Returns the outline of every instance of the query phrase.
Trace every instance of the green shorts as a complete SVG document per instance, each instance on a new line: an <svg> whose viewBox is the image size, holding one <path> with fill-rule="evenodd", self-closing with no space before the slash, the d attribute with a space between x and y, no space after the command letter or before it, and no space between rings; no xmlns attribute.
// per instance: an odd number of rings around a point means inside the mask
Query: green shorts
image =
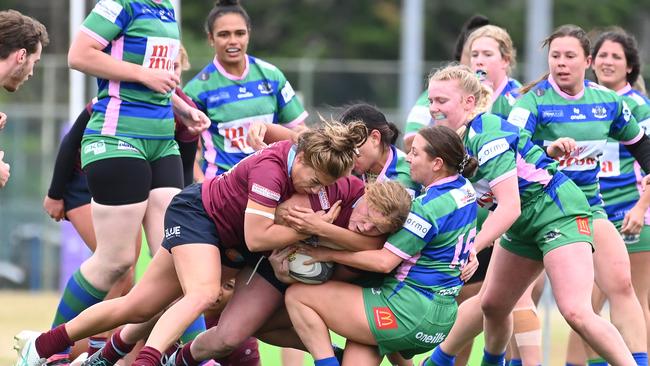
<svg viewBox="0 0 650 366"><path fill-rule="evenodd" d="M180 155L178 145L175 140L171 139L166 140L154 139L143 139L113 136L99 135L85 135L82 140L81 151L81 157L82 167L99 160L114 158L137 158L149 161L154 161L167 156L176 155Z"/></svg>
<svg viewBox="0 0 650 366"><path fill-rule="evenodd" d="M636 236L629 236L621 234L621 238L622 237L627 249L628 253L636 253L641 252L650 251L650 225L644 225L641 230L640 234ZM613 223L618 230L620 230L622 224L622 220Z"/></svg>
<svg viewBox="0 0 650 366"><path fill-rule="evenodd" d="M379 288L363 288L363 296L367 320L382 356L394 352L399 352L408 360L415 355L426 352L434 348L444 340L453 326L457 313L457 304L454 297L448 296L435 295L431 299L407 285L399 286L385 284ZM400 289L394 292L395 287Z"/></svg>
<svg viewBox="0 0 650 366"><path fill-rule="evenodd" d="M592 211L593 220L600 219L608 219L608 216L602 204L598 204L590 207L591 213Z"/></svg>
<svg viewBox="0 0 650 366"><path fill-rule="evenodd" d="M555 176L543 193L523 204L520 216L511 227L501 238L501 246L515 254L528 258L541 261L546 254L556 248L566 245L579 242L586 242L593 245L593 229L592 212L582 191L570 180L561 175L559 179Z"/></svg>

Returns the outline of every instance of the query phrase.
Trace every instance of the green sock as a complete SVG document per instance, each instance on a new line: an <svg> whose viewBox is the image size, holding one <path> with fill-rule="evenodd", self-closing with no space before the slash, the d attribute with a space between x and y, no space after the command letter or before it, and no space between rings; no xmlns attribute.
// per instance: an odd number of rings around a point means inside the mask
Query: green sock
<svg viewBox="0 0 650 366"><path fill-rule="evenodd" d="M66 285L55 315L52 328L69 321L79 315L82 311L95 304L102 301L106 295L106 292L94 288L84 277L78 269L70 278Z"/></svg>

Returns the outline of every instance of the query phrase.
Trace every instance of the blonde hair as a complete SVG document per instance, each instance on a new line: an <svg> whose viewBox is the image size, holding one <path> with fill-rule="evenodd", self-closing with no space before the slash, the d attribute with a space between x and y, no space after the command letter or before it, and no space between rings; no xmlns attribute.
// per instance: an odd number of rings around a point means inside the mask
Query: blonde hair
<svg viewBox="0 0 650 366"><path fill-rule="evenodd" d="M362 145L366 142L368 134L366 126L361 122L353 122L346 125L336 121L323 121L323 126L317 129L309 130L303 133L298 137L297 146L297 152L303 152L303 160L305 164L333 178L337 178L348 175L353 166L355 157L358 153L358 147Z"/></svg>
<svg viewBox="0 0 650 366"><path fill-rule="evenodd" d="M389 233L395 232L402 227L410 211L412 198L405 188L401 183L394 181L386 181L382 182L377 182L366 184L364 198L367 200L369 207L377 211L382 214L383 218L382 222L376 222L376 224L386 224L388 229Z"/></svg>
<svg viewBox="0 0 650 366"><path fill-rule="evenodd" d="M181 44L179 49L180 63L181 69L182 71L186 71L190 69L191 65L189 61L189 57L187 52L184 46Z"/></svg>
<svg viewBox="0 0 650 366"><path fill-rule="evenodd" d="M487 112L490 110L492 102L492 90L480 82L478 78L471 70L468 66L456 64L451 64L443 68L432 71L428 77L429 83L432 81L457 81L459 86L465 93L473 95L476 101L474 111L470 113L469 120L481 113Z"/></svg>
<svg viewBox="0 0 650 366"><path fill-rule="evenodd" d="M474 41L475 41L479 38L488 37L494 39L498 44L502 58L509 61L509 65L507 71L508 76L516 65L516 51L514 48L512 40L508 32L503 28L493 25L486 25L477 29L471 33L466 43L471 51L471 47Z"/></svg>

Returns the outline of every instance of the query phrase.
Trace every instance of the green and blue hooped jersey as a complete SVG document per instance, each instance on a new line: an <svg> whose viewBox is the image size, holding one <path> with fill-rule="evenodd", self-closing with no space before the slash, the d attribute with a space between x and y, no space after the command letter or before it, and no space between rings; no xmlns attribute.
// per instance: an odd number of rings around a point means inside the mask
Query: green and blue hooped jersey
<svg viewBox="0 0 650 366"><path fill-rule="evenodd" d="M204 164L203 169L207 178L223 173L254 151L247 141L248 130L252 122L277 123L290 128L303 122L307 114L287 79L277 67L260 59L246 55L246 69L241 77L229 74L215 59L202 70L185 86L184 91L212 121L210 128L202 134Z"/></svg>
<svg viewBox="0 0 650 366"><path fill-rule="evenodd" d="M617 141L610 138L607 143L600 160L601 168L599 174L601 194L605 203L605 210L610 221L621 221L625 215L636 203L640 197L639 189L637 183L642 179L642 173L639 165L624 146ZM631 88L629 84L617 92L629 106L632 114L646 134L650 133L650 101L640 92ZM646 223L650 223L648 215L646 215Z"/></svg>
<svg viewBox="0 0 650 366"><path fill-rule="evenodd" d="M469 154L477 159L479 164L476 174L470 178L477 192L479 205L493 211L497 203L492 192L492 187L509 177L517 176L518 180L519 193L522 204L531 200L542 192L549 183L557 171L557 162L548 157L543 150L532 142L528 134L524 133L517 127L496 115L487 113L478 115L469 124L464 140L465 147Z"/></svg>
<svg viewBox="0 0 650 366"><path fill-rule="evenodd" d="M133 63L148 68L165 70L172 74L174 61L179 51L179 30L172 4L169 0L103 0L98 2L82 24L81 30L104 46L103 52L118 60ZM142 84L131 82L109 80L98 78L98 102L94 104L91 118L84 133L151 139L174 139L174 119L171 102L171 92L163 94L152 91Z"/></svg>
<svg viewBox="0 0 650 366"><path fill-rule="evenodd" d="M426 192L413 201L409 215L402 229L388 238L384 247L404 260L392 276L385 278L384 285L394 286L394 292L407 285L430 297L434 294L449 296L456 296L463 284L459 276L462 266L467 262L476 234L476 217L477 213L476 194L470 183L460 175L456 175L442 179L427 187Z"/></svg>
<svg viewBox="0 0 650 366"><path fill-rule="evenodd" d="M413 181L410 176L410 167L406 159L406 154L402 151L391 144L386 164L384 165L383 169L379 174L375 180L379 182L388 180L392 181L396 181L402 184L413 198L418 197L422 189L422 185Z"/></svg>
<svg viewBox="0 0 650 366"><path fill-rule="evenodd" d="M520 95L517 89L521 88L521 83L514 79L506 78L502 84L494 92L492 104L490 112L499 116L505 120L508 116L516 100ZM404 139L414 135L422 128L433 125L433 121L430 114L429 109L428 91L425 90L419 97L407 116Z"/></svg>
<svg viewBox="0 0 650 366"><path fill-rule="evenodd" d="M550 78L541 82L518 100L507 121L528 131L532 136L533 142L541 146L547 146L560 137L571 137L576 141L577 150L559 159L559 169L576 183L585 194L591 206L602 204L597 175L600 170L600 159L608 139L611 138L624 144L632 144L640 139L643 133L632 114L630 109L623 99L614 92L590 81L586 81L582 92L575 96L571 96L561 91L555 82Z"/></svg>

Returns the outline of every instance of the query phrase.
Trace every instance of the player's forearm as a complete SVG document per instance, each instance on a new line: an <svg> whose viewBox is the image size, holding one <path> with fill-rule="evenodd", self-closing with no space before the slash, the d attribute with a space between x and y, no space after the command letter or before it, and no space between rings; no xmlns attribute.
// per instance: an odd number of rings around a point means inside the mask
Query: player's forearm
<svg viewBox="0 0 650 366"><path fill-rule="evenodd" d="M107 54L102 51L92 48L78 48L73 45L70 50L68 56L68 61L69 67L84 73L103 79L132 82L139 82L142 75L142 66L132 63L116 59Z"/></svg>
<svg viewBox="0 0 650 366"><path fill-rule="evenodd" d="M319 237L337 244L346 250L355 251L361 251L377 249L381 248L386 238L383 236L372 237L359 234L347 229L332 224L324 223L321 227L318 234Z"/></svg>
<svg viewBox="0 0 650 366"><path fill-rule="evenodd" d="M335 262L359 269L373 272L384 273L389 273L400 263L395 261L394 255L387 253L387 250L383 249L377 250L368 250L356 252L344 251L331 251L330 260Z"/></svg>

